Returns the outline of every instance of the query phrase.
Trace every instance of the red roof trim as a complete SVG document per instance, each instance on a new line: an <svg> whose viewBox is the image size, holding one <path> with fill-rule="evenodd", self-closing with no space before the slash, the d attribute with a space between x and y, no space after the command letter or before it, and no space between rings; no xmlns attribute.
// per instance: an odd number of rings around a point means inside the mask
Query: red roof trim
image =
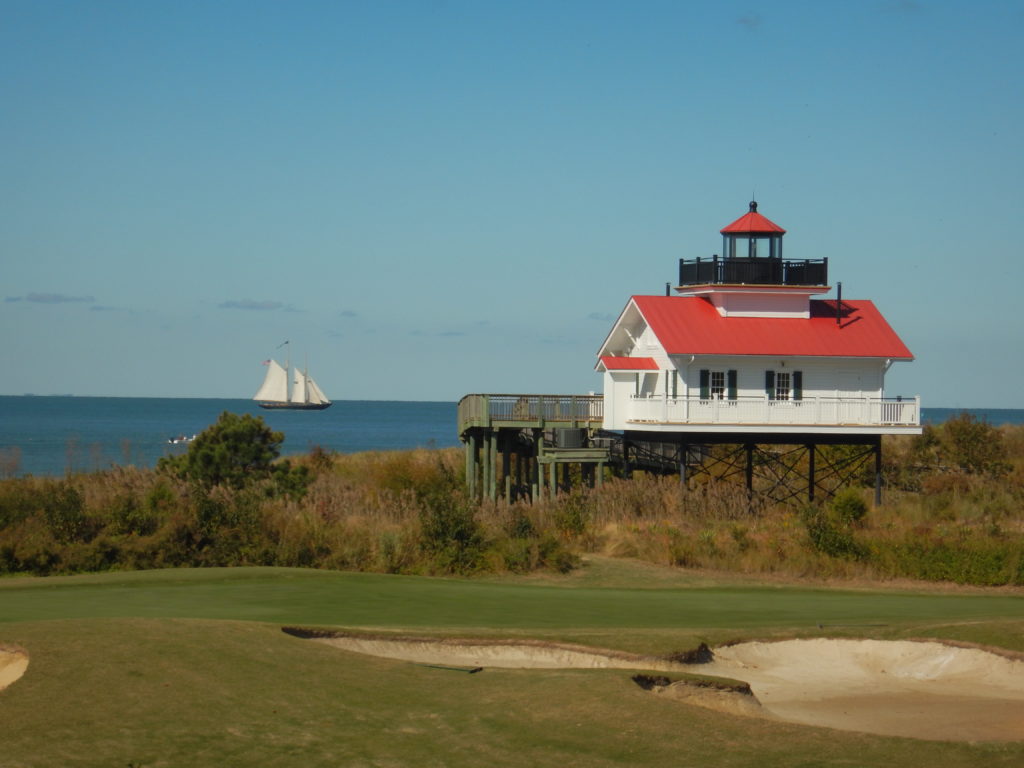
<svg viewBox="0 0 1024 768"><path fill-rule="evenodd" d="M736 220L721 230L721 234L785 234L786 230L780 227L756 211L751 211Z"/></svg>
<svg viewBox="0 0 1024 768"><path fill-rule="evenodd" d="M658 370L657 362L652 358L648 357L630 357L608 356L600 356L601 363L609 370Z"/></svg>
<svg viewBox="0 0 1024 768"><path fill-rule="evenodd" d="M840 315L841 322L836 324L836 302L832 300L810 300L810 318L722 317L707 299L698 297L633 296L632 300L668 354L805 356L810 357L856 357L909 360L914 357L870 300L843 300Z"/></svg>

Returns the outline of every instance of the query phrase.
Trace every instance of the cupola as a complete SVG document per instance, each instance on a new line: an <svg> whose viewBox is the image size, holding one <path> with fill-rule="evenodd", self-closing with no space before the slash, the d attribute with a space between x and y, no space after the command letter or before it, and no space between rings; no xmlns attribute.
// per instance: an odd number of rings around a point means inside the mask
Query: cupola
<svg viewBox="0 0 1024 768"><path fill-rule="evenodd" d="M709 300L723 316L808 317L810 296L827 292L828 259L783 259L783 238L787 231L759 213L757 201L750 201L749 211L719 231L723 238L723 253L710 258L680 259L678 293L683 296L700 296Z"/></svg>
<svg viewBox="0 0 1024 768"><path fill-rule="evenodd" d="M738 256L754 259L760 255L773 259L782 259L782 239L786 231L756 211L758 206L757 201L750 201L748 212L721 230L723 237L723 256L727 259L734 259Z"/></svg>

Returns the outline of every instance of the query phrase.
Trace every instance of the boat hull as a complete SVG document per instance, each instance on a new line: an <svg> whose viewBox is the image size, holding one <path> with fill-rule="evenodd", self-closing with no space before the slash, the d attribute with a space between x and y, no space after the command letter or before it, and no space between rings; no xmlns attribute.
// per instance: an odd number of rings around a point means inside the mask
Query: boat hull
<svg viewBox="0 0 1024 768"><path fill-rule="evenodd" d="M258 402L260 408L275 410L323 410L331 406L332 402L322 403L301 403L279 402Z"/></svg>

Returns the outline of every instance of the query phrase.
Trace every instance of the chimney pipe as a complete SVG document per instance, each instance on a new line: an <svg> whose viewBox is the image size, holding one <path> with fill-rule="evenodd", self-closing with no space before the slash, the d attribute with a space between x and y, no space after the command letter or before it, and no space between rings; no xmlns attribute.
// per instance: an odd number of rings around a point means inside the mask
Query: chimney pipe
<svg viewBox="0 0 1024 768"><path fill-rule="evenodd" d="M670 288L671 284L670 282L666 282L665 287L665 296L669 296L671 295Z"/></svg>
<svg viewBox="0 0 1024 768"><path fill-rule="evenodd" d="M837 291L836 314L836 323L839 327L841 323L842 297L842 283L837 281Z"/></svg>

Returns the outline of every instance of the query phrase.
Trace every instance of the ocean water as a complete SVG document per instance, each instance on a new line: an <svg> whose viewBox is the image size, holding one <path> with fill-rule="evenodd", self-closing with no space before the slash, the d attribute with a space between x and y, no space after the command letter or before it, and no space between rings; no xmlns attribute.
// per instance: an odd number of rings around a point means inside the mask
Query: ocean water
<svg viewBox="0 0 1024 768"><path fill-rule="evenodd" d="M196 434L215 422L223 411L260 415L272 429L284 432L283 455L305 453L315 446L344 453L458 445L455 402L336 401L324 411L270 411L261 409L251 400L182 398L149 398L0 396L0 477L14 475L52 475L109 468L113 465L154 466L160 457L184 453L189 445L168 443L169 438Z"/></svg>
<svg viewBox="0 0 1024 768"><path fill-rule="evenodd" d="M196 434L215 422L222 411L260 415L272 429L284 432L283 455L305 453L315 446L343 453L458 445L455 402L337 401L326 411L268 411L259 408L253 401L228 399L0 396L0 477L15 475L60 475L67 472L92 471L116 465L154 466L160 457L184 453L188 444L173 445L167 441L175 436ZM966 411L993 424L1024 424L1024 409L963 409L923 408L923 422L938 423Z"/></svg>

